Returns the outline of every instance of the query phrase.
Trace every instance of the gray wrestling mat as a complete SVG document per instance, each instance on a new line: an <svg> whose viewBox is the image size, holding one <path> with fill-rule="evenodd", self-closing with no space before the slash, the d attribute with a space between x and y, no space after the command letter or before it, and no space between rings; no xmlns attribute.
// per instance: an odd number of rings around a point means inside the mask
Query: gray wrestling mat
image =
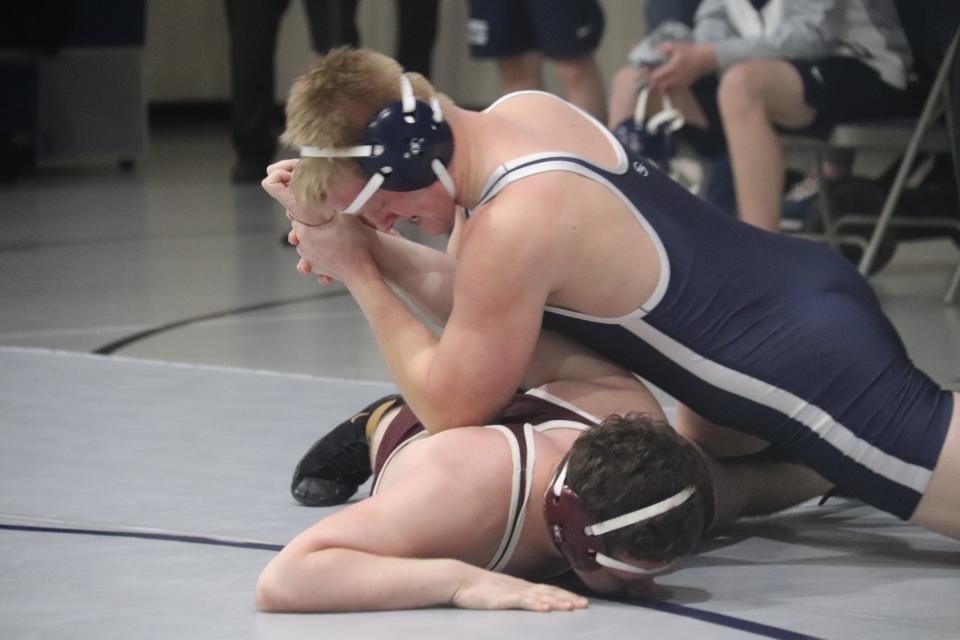
<svg viewBox="0 0 960 640"><path fill-rule="evenodd" d="M325 512L298 506L288 495L291 466L322 431L340 422L358 407L393 389L387 384L171 364L57 352L0 348L0 638L37 638L375 638L582 638L593 637L724 638L747 637L800 638L955 638L960 624L960 543L931 534L853 502L802 506L775 517L740 524L662 580L662 601L641 605L592 599L590 609L574 613L478 612L440 608L414 611L325 615L281 615L256 613L252 593L258 573L273 554L268 545L281 545Z"/></svg>

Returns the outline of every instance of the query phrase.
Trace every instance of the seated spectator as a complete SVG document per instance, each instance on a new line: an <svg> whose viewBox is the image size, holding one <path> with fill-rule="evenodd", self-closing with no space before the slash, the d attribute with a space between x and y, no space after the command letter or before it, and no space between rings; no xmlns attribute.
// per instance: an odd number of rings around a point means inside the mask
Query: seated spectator
<svg viewBox="0 0 960 640"><path fill-rule="evenodd" d="M687 122L682 134L700 152L708 157L730 152L739 216L749 223L770 230L777 230L784 179L784 162L777 135L778 129L822 135L836 122L908 115L917 110L915 94L908 90L912 57L892 0L816 0L788 2L781 0L702 0L689 39L670 40L654 46L664 60L621 69L613 81L609 106L609 123L614 127L633 113L639 87L647 82L654 97L667 94Z"/></svg>

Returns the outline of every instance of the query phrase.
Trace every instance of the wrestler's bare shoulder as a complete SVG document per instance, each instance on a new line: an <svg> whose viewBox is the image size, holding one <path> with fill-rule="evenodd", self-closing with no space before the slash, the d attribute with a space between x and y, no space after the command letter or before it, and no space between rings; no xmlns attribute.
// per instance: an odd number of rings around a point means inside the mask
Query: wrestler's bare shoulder
<svg viewBox="0 0 960 640"><path fill-rule="evenodd" d="M450 429L418 440L400 452L391 464L390 474L395 481L409 472L421 473L424 469L429 468L444 475L450 482L460 486L474 486L478 479L486 479L488 487L502 479L506 488L513 464L510 452L502 434L493 429L478 427L463 427L456 429Z"/></svg>
<svg viewBox="0 0 960 640"><path fill-rule="evenodd" d="M552 95L540 92L521 92L507 97L493 107L489 114L495 120L497 135L488 141L496 152L502 155L501 161L508 161L523 155L546 152L577 154L601 166L613 168L620 162L621 156L613 139L601 124L570 104Z"/></svg>

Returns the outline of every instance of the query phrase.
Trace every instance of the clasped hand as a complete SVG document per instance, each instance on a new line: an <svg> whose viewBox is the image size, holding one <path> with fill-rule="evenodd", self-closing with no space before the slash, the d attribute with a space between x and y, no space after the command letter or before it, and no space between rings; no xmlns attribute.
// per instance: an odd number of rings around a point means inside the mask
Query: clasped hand
<svg viewBox="0 0 960 640"><path fill-rule="evenodd" d="M323 285L335 280L346 282L363 267L372 265L371 238L375 231L364 223L359 216L337 213L328 208L303 205L290 185L299 160L290 158L270 165L267 169L267 176L262 182L262 188L284 207L286 216L291 222L292 227L287 240L297 248L300 258L296 270L303 275L316 274Z"/></svg>

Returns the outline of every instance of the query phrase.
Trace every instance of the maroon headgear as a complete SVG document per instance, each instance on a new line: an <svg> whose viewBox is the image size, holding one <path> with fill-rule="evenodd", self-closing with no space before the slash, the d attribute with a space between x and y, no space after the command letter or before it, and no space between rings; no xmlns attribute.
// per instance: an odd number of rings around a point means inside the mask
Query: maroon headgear
<svg viewBox="0 0 960 640"><path fill-rule="evenodd" d="M605 567L636 574L650 574L662 571L663 567L655 569L645 569L621 562L610 557L604 538L605 534L658 516L684 503L696 490L692 484L671 497L653 504L598 523L585 507L580 498L565 482L569 461L565 457L547 490L544 500L545 519L554 545L576 570L592 571Z"/></svg>

